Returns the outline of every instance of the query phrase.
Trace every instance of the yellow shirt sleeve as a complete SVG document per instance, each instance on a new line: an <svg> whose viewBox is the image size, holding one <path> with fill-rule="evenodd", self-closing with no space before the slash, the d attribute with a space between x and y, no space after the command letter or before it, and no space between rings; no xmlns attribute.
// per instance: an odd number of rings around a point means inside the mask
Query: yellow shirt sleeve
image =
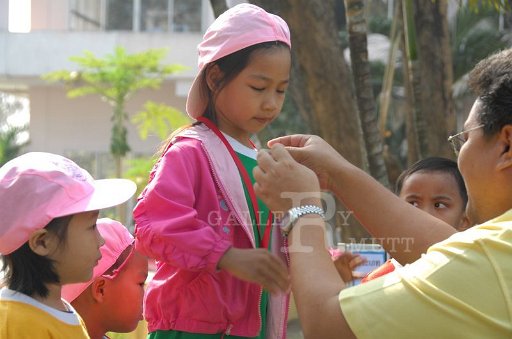
<svg viewBox="0 0 512 339"><path fill-rule="evenodd" d="M339 298L341 309L350 327L358 338L512 338L512 210L486 223L454 235L442 242L432 246L422 258L413 263L375 280L341 291Z"/></svg>

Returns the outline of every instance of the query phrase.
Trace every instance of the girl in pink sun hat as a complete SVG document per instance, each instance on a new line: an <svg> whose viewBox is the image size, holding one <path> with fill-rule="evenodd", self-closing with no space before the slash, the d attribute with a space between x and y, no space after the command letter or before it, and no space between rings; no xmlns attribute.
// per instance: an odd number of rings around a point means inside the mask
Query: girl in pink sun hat
<svg viewBox="0 0 512 339"><path fill-rule="evenodd" d="M148 284L144 308L151 338L284 338L286 334L289 283L283 237L278 228L273 227L274 218L268 208L254 195L252 170L256 165L256 149L250 138L272 122L280 113L288 84L291 65L290 36L287 24L279 17L251 4L240 4L226 11L208 28L199 47L199 72L190 90L187 100L187 113L198 122L172 136L150 175L150 182L142 193L134 210L136 245L138 250L157 260L157 269L154 277Z"/></svg>
<svg viewBox="0 0 512 339"><path fill-rule="evenodd" d="M3 263L5 288L0 289L0 338L89 338L81 318L70 304L61 298L61 285L86 281L91 278L94 267L101 258L100 247L105 243L96 227L99 210L117 205L127 200L134 194L136 187L132 181L121 179L94 180L89 173L68 159L51 153L35 152L22 155L0 167L0 252Z"/></svg>
<svg viewBox="0 0 512 339"><path fill-rule="evenodd" d="M148 263L147 258L134 249L134 239L126 227L119 222L108 218L103 218L97 220L97 226L106 243L100 249L102 257L94 269L92 278L88 282L66 285L62 288L62 296L73 306L83 319L91 339L99 339L106 338L105 332L125 333L134 331L142 317L142 307L144 291L144 284L148 274Z"/></svg>

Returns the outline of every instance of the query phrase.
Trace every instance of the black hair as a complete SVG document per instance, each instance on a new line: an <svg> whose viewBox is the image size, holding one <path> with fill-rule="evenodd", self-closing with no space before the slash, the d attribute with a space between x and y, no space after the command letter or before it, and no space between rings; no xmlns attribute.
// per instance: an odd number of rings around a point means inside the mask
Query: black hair
<svg viewBox="0 0 512 339"><path fill-rule="evenodd" d="M211 63L206 66L201 75L201 96L208 98L208 104L203 115L216 124L215 100L216 95L248 65L254 52L261 50L267 50L278 47L281 48L290 48L287 44L281 41L270 41L252 45L230 54ZM217 65L222 73L221 77L216 84L216 87L214 91L210 90L207 84L207 75L210 68L215 66Z"/></svg>
<svg viewBox="0 0 512 339"><path fill-rule="evenodd" d="M512 123L512 49L508 49L492 55L479 62L469 74L469 85L480 100L482 105L478 115L480 122L483 126L484 135L492 135L500 131L502 127Z"/></svg>
<svg viewBox="0 0 512 339"><path fill-rule="evenodd" d="M2 256L3 262L2 270L6 273L4 279L8 288L25 294L30 296L37 295L44 298L48 296L49 291L46 285L60 282L60 278L54 267L54 261L44 256L40 256L32 251L27 240L20 248L9 254ZM45 228L48 232L52 233L58 238L59 244L65 243L67 236L67 229L72 216L66 216L53 219Z"/></svg>
<svg viewBox="0 0 512 339"><path fill-rule="evenodd" d="M457 184L461 198L462 198L464 207L467 205L468 198L464 180L459 170L456 162L450 159L438 157L429 157L418 161L401 173L396 182L395 189L396 194L399 195L401 192L403 184L408 177L417 172L423 171L424 172L440 172L450 174L455 180Z"/></svg>

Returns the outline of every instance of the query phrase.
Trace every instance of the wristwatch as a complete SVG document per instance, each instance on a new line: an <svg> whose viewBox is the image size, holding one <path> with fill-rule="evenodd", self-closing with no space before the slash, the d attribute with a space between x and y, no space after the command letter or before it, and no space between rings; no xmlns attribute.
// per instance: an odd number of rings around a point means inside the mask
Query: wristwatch
<svg viewBox="0 0 512 339"><path fill-rule="evenodd" d="M323 218L321 219L325 219L325 213L322 208L315 205L305 205L301 206L292 208L286 212L283 218L281 219L280 224L281 231L284 236L287 236L291 230L298 219L302 216L308 214L317 214Z"/></svg>

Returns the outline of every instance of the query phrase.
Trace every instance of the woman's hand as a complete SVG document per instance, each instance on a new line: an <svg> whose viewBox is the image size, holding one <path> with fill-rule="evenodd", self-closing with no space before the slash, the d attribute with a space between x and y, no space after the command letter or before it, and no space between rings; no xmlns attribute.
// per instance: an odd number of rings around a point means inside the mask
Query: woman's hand
<svg viewBox="0 0 512 339"><path fill-rule="evenodd" d="M312 170L294 160L282 144L276 144L269 150L260 150L257 157L258 165L253 171L254 177L256 181L254 188L256 193L271 210L275 212L284 212L293 207L301 205L314 205L321 206L320 196L320 188L317 176Z"/></svg>
<svg viewBox="0 0 512 339"><path fill-rule="evenodd" d="M313 135L291 135L277 138L269 141L268 146L272 148L279 144L285 146L286 150L290 153L294 160L314 171L318 177L322 189L326 189L333 190L333 185L332 178L334 173L342 168L343 164L349 164L347 160L340 155L333 147L320 137Z"/></svg>

